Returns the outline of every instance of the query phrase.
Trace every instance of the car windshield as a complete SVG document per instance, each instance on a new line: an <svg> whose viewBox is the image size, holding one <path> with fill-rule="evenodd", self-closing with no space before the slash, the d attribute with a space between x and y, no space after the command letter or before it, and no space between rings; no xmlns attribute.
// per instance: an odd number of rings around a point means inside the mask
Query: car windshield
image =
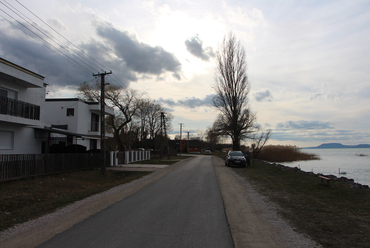
<svg viewBox="0 0 370 248"><path fill-rule="evenodd" d="M231 151L229 155L232 156L243 156L243 153L240 151L233 151L232 153Z"/></svg>

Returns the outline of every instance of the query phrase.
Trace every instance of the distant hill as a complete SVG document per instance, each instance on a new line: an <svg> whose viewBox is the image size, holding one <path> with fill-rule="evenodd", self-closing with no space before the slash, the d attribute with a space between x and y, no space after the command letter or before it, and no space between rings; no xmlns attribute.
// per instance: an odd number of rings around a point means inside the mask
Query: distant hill
<svg viewBox="0 0 370 248"><path fill-rule="evenodd" d="M370 145L368 144L350 145L344 145L340 143L324 143L316 147L305 147L305 149L328 149L345 148L370 148Z"/></svg>

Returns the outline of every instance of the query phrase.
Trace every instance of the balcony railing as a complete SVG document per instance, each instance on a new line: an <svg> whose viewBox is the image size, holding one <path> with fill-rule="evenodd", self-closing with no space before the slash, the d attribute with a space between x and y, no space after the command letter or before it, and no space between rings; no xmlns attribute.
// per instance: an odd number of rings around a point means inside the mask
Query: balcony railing
<svg viewBox="0 0 370 248"><path fill-rule="evenodd" d="M40 106L35 105L21 101L5 97L0 97L0 114L15 116L34 120L40 120Z"/></svg>

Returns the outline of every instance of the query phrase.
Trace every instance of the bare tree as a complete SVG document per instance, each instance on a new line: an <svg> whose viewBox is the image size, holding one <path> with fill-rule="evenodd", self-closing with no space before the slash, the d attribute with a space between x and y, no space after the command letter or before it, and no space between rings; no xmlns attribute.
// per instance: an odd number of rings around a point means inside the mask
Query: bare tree
<svg viewBox="0 0 370 248"><path fill-rule="evenodd" d="M271 130L266 131L268 132L260 132L262 133L258 136L253 136L253 138L252 138L254 142L253 141L252 148L253 154L253 158L257 158L258 155L264 146L271 136Z"/></svg>
<svg viewBox="0 0 370 248"><path fill-rule="evenodd" d="M206 139L210 146L210 148L212 151L216 149L215 148L220 139L220 137L217 133L213 127L211 127L206 130Z"/></svg>
<svg viewBox="0 0 370 248"><path fill-rule="evenodd" d="M114 136L116 140L120 150L124 150L124 144L121 138L120 131L129 123L130 123L143 103L142 96L143 98L143 93L140 93L136 90L128 88L121 88L111 85L107 85L105 92L106 104L111 107L115 108L119 112L116 116L108 118L107 122L108 121L114 131ZM79 86L79 94L82 99L89 101L100 101L100 82L96 82L92 84L85 83Z"/></svg>
<svg viewBox="0 0 370 248"><path fill-rule="evenodd" d="M217 53L217 60L215 78L215 83L213 87L216 92L216 95L213 99L213 105L221 112L215 122L215 131L220 135L228 135L232 139L233 145L233 150L240 150L240 141L243 139L249 138L251 133L255 132L258 128L255 124L256 118L255 114L250 111L248 104L248 95L250 91L250 84L248 80L247 73L246 53L243 46L236 39L233 33L230 33L228 37L225 37Z"/></svg>

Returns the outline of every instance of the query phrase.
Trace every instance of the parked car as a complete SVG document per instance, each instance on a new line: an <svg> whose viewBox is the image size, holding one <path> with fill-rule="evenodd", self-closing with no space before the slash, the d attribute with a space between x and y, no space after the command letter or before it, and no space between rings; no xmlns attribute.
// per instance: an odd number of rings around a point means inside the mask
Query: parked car
<svg viewBox="0 0 370 248"><path fill-rule="evenodd" d="M243 152L243 154L244 156L249 167L250 165L250 154L249 150L245 152Z"/></svg>
<svg viewBox="0 0 370 248"><path fill-rule="evenodd" d="M226 157L225 164L225 166L238 165L242 167L246 167L246 160L242 152L240 151L229 151Z"/></svg>
<svg viewBox="0 0 370 248"><path fill-rule="evenodd" d="M211 155L211 151L209 150L205 150L205 153L203 154L207 155Z"/></svg>

